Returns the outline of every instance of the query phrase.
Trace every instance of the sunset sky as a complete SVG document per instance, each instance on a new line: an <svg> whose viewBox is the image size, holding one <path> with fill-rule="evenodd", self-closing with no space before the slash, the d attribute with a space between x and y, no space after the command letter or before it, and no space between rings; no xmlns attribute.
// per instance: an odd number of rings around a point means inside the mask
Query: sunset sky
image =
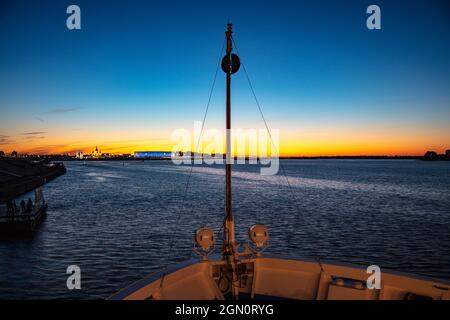
<svg viewBox="0 0 450 320"><path fill-rule="evenodd" d="M173 1L32 1L16 0L0 2L0 150L43 154L91 151L97 146L104 152L125 153L141 150L171 150L175 143L171 139L172 131L181 128L193 130L194 122L202 120L223 41L227 20L232 20L240 56L247 69L269 126L280 131L281 155L421 155L428 150L443 151L450 148L450 5L448 1L330 1L226 1ZM264 125L242 69L232 79L232 127L262 129ZM220 70L205 127L221 129L225 126L225 75ZM379 4L382 14L382 30L369 31L366 27L366 7L371 4ZM81 30L68 30L66 9L72 3L81 7Z"/></svg>

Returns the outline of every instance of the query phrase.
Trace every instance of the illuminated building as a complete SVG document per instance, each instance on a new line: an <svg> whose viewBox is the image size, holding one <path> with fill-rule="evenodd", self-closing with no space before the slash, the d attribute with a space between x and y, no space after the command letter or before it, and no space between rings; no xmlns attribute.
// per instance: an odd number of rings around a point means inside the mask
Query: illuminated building
<svg viewBox="0 0 450 320"><path fill-rule="evenodd" d="M134 153L134 158L171 158L173 154L172 152L164 151L137 151L135 152Z"/></svg>
<svg viewBox="0 0 450 320"><path fill-rule="evenodd" d="M102 157L102 153L98 148L97 146L96 149L92 152L91 156L92 158L96 158L97 159Z"/></svg>

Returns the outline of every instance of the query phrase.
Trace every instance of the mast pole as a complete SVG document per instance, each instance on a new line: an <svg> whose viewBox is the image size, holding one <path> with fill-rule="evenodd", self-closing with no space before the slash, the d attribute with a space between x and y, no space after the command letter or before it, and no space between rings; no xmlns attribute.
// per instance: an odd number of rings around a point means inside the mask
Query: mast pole
<svg viewBox="0 0 450 320"><path fill-rule="evenodd" d="M226 247L225 250L228 255L234 255L235 240L234 219L232 209L231 175L231 165L233 160L231 152L231 81L231 71L226 73L226 166L226 207L225 230L224 234L225 236L225 243ZM226 52L228 56L231 56L232 48L232 24L228 22L226 34Z"/></svg>
<svg viewBox="0 0 450 320"><path fill-rule="evenodd" d="M222 60L222 69L226 74L226 161L225 165L226 175L226 212L224 222L224 239L222 251L222 255L227 261L228 266L230 267L231 279L231 292L234 298L237 299L239 295L239 285L235 285L239 282L239 277L236 269L237 261L237 254L235 240L235 228L232 207L232 197L231 178L232 164L234 160L231 148L231 75L237 72L240 66L240 61L238 56L232 53L232 24L228 22L226 34L226 54Z"/></svg>

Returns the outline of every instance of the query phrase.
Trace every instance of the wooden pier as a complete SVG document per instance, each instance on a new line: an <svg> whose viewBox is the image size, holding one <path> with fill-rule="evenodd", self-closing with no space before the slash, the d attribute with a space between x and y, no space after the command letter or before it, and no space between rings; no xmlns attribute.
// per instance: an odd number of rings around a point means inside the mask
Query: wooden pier
<svg viewBox="0 0 450 320"><path fill-rule="evenodd" d="M57 177L66 173L66 169L62 163L38 162L32 161L25 159L5 159L0 158L0 237L16 235L20 235L33 232L38 224L45 218L48 206L43 197L42 193L41 186ZM19 195L35 190L35 199L34 204L31 202L26 206L18 206L15 200Z"/></svg>
<svg viewBox="0 0 450 320"><path fill-rule="evenodd" d="M21 235L31 233L33 232L38 224L43 221L46 216L47 208L47 204L43 202L40 206L36 206L31 212L27 213L1 214L0 217L0 237L15 235Z"/></svg>

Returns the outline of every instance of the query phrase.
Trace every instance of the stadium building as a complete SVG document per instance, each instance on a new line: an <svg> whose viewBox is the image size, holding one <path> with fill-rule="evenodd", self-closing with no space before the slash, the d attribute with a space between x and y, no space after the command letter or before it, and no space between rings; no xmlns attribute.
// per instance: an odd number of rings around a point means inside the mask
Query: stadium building
<svg viewBox="0 0 450 320"><path fill-rule="evenodd" d="M134 158L149 158L156 159L171 158L173 153L172 152L164 151L137 151L135 152L134 153Z"/></svg>

